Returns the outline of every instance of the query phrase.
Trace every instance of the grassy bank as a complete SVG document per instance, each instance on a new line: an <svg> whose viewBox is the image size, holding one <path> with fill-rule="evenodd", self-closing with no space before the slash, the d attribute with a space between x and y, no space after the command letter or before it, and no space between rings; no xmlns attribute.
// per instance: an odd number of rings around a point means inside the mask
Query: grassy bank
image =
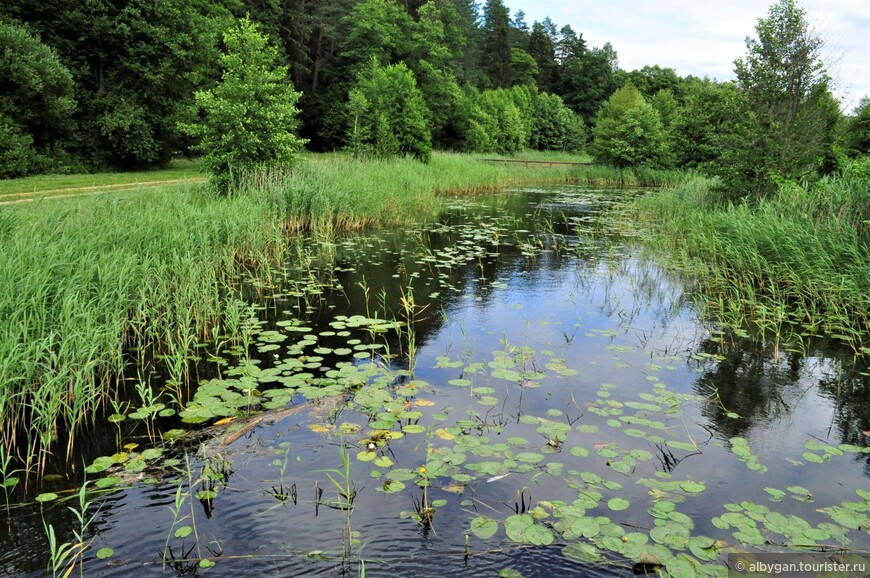
<svg viewBox="0 0 870 578"><path fill-rule="evenodd" d="M468 155L441 153L434 155L431 162L425 165L406 159L361 162L343 155L324 155L286 175L269 175L257 177L242 187L244 193L254 190L264 191L282 201L291 227L298 229L356 229L371 225L394 225L432 217L438 213L440 206L438 196L444 194L474 194L522 184L573 183L595 186L657 186L678 180L678 176L672 172L636 171L595 166L530 168L519 165L501 165L482 162L493 155Z"/></svg>
<svg viewBox="0 0 870 578"><path fill-rule="evenodd" d="M725 206L718 202L713 182L699 178L690 180L675 188L655 192L637 201L638 217L651 221L654 242L669 251L681 266L698 273L710 305L735 325L749 325L767 331L777 345L788 335L798 343L804 337L821 333L832 336L850 345L857 353L870 354L870 239L870 159L852 162L841 174L827 177L809 188L786 182L770 199Z"/></svg>
<svg viewBox="0 0 870 578"><path fill-rule="evenodd" d="M314 229L322 233L377 224L394 225L433 217L440 209L440 194L476 192L525 183L562 182L627 185L654 184L670 175L636 173L591 167L532 170L522 167L489 165L474 156L439 154L426 166L410 160L359 162L340 155L319 156L288 174L262 176L245 184L243 193L224 198L211 195L204 186L189 185L140 190L134 194L89 196L37 201L23 205L0 206L0 353L0 441L33 463L40 462L64 432L81 432L114 397L117 377L131 362L132 345L166 354L171 393L181 398L187 363L196 343L235 333L243 304L233 297L241 273L268 277L287 255L287 230Z"/></svg>
<svg viewBox="0 0 870 578"><path fill-rule="evenodd" d="M134 186L141 183L157 183L199 179L205 176L198 161L179 160L171 162L168 168L138 172L80 174L62 175L42 175L16 179L0 180L0 203L35 197L60 196L83 192L96 191L122 186Z"/></svg>

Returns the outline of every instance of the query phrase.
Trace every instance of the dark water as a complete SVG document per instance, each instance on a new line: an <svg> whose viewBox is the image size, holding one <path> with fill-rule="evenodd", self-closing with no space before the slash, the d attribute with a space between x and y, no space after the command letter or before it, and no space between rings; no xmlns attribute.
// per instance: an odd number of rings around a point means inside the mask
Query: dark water
<svg viewBox="0 0 870 578"><path fill-rule="evenodd" d="M358 576L493 576L508 568L527 576L625 576L641 551L650 550L675 574L687 562L698 574L721 574L726 549L776 551L798 544L867 550L869 499L870 377L845 354L808 345L800 352L781 351L762 339L738 339L698 318L689 295L691 281L667 271L646 255L618 211L631 192L566 188L527 189L455 203L438 222L412 230L309 243L317 249L287 264L291 282L260 317L267 321L254 341L250 365L234 357L217 369L232 387L267 407L299 406L223 445L227 427L208 429L168 448L142 471L123 472L123 488L92 497L83 574L90 576ZM49 552L42 519L54 526L60 542L73 541L76 499L13 508L2 531L1 566L7 575L44 575ZM346 447L353 498L352 512L330 506L346 503L330 479L340 482L341 446ZM709 559L699 559L697 538L718 540ZM473 519L498 524L491 538L472 530ZM598 559L592 563L571 548L579 544L595 545ZM721 523L727 513L742 515L736 526ZM381 329L375 320L414 322ZM430 504L431 513L413 518L419 504ZM120 450L108 428L104 445ZM106 560L95 557L102 547L114 550ZM89 475L90 484L116 471ZM214 568L199 568L201 558L214 562ZM757 526L759 538L739 523ZM355 541L348 547L345 537L348 527Z"/></svg>

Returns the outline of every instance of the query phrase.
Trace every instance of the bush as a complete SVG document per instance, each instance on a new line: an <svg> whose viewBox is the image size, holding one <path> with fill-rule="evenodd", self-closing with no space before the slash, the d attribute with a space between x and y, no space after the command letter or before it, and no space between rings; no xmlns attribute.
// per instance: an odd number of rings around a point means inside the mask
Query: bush
<svg viewBox="0 0 870 578"><path fill-rule="evenodd" d="M532 127L529 142L530 147L538 150L573 151L580 149L585 142L585 126L581 117L568 108L559 96L545 93L537 94L534 103L532 118Z"/></svg>
<svg viewBox="0 0 870 578"><path fill-rule="evenodd" d="M7 118L0 116L0 179L13 178L24 176L30 173L34 167L37 154L33 147L33 139L27 134L22 132L20 127Z"/></svg>
<svg viewBox="0 0 870 578"><path fill-rule="evenodd" d="M483 91L476 100L469 133L466 137L466 149L473 152L496 152L500 154L512 154L520 151L526 146L529 136L525 123L510 91L502 89Z"/></svg>

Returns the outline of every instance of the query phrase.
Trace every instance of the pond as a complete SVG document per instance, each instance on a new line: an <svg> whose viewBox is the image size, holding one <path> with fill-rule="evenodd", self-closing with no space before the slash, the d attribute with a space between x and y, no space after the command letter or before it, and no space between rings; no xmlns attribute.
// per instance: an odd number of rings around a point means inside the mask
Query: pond
<svg viewBox="0 0 870 578"><path fill-rule="evenodd" d="M405 230L329 239L307 239L287 268L287 277L259 309L239 302L237 325L246 330L242 345L213 348L199 366L200 384L178 417L142 389L97 432L94 454L70 459L70 470L87 469L87 493L49 480L38 502L11 507L2 531L1 565L9 575L44 575L50 554L45 528L50 524L60 545L83 534L85 576L247 575L252 576L626 576L663 567L672 576L724 575L729 551L870 549L870 376L845 353L808 342L799 352L715 326L697 312L692 280L673 272L645 251L621 210L637 192L564 187L525 189L453 201L437 222ZM86 504L84 532L76 513Z"/></svg>

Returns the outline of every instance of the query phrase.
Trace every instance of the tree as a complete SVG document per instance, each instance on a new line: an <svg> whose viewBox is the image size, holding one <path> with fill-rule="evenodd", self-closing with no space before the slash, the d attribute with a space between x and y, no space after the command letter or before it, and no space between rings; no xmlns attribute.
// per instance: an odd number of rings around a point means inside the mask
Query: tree
<svg viewBox="0 0 870 578"><path fill-rule="evenodd" d="M565 25L560 29L558 39L555 44L555 57L559 64L563 65L571 58L581 56L586 50L586 44L581 35L577 35L570 25Z"/></svg>
<svg viewBox="0 0 870 578"><path fill-rule="evenodd" d="M418 20L413 24L410 45L410 53L405 62L413 72L419 89L423 97L429 112L430 129L433 141L438 147L449 148L458 145L459 140L462 92L454 77L454 65L461 57L461 45L453 35L456 31L445 25L445 19L449 24L456 14L444 15L444 10L450 12L454 8L446 2L443 9L434 0L430 0L418 8Z"/></svg>
<svg viewBox="0 0 870 578"><path fill-rule="evenodd" d="M745 111L748 107L744 95L738 91L733 83L719 83L706 79L694 79L686 83L683 106L677 111L672 129L675 158L678 166L698 169L710 174L718 174L724 178L721 157L732 140L731 135L740 134L739 125L746 117ZM733 142L739 149L745 149L745 143Z"/></svg>
<svg viewBox="0 0 870 578"><path fill-rule="evenodd" d="M511 59L512 85L521 85L537 87L538 68L535 59L527 52L519 48L511 48Z"/></svg>
<svg viewBox="0 0 870 578"><path fill-rule="evenodd" d="M484 19L483 30L484 37L483 44L483 59L484 67L488 74L492 85L497 88L511 86L512 75L511 68L510 25L509 12L501 0L487 0L483 12Z"/></svg>
<svg viewBox="0 0 870 578"><path fill-rule="evenodd" d="M0 21L0 111L0 157L3 161L0 165L0 178L22 176L31 172L37 172L49 161L46 156L57 143L67 137L72 126L68 119L76 107L72 97L74 88L71 73L60 61L56 53L20 26Z"/></svg>
<svg viewBox="0 0 870 578"><path fill-rule="evenodd" d="M516 101L525 101L523 94L512 94L512 91L504 89L496 89L483 91L474 98L469 127L466 133L466 150L473 152L497 152L501 154L512 154L520 151L526 145L529 135L527 127ZM516 87L512 90L522 90L525 87Z"/></svg>
<svg viewBox="0 0 870 578"><path fill-rule="evenodd" d="M591 123L603 102L612 95L619 86L615 78L615 74L618 70L617 56L609 42L602 47L584 51L580 56L571 57L563 64L560 76L560 84L558 92L569 107L583 117L585 122Z"/></svg>
<svg viewBox="0 0 870 578"><path fill-rule="evenodd" d="M870 97L866 96L861 99L852 116L847 119L845 131L845 142L847 149L847 153L851 156L865 155L870 154Z"/></svg>
<svg viewBox="0 0 870 578"><path fill-rule="evenodd" d="M410 37L413 21L404 8L394 0L363 0L355 5L345 18L349 26L349 34L344 46L344 55L356 64L355 70L357 71L368 66L372 57L376 58L381 66L386 66L405 58L409 50L408 41Z"/></svg>
<svg viewBox="0 0 870 578"><path fill-rule="evenodd" d="M403 62L383 67L373 57L368 67L360 71L356 84L348 96L348 114L350 121L348 128L348 139L357 155L370 155L380 157L392 157L402 155L410 155L424 162L429 160L432 148L431 139L427 118L429 114L413 74Z"/></svg>
<svg viewBox="0 0 870 578"><path fill-rule="evenodd" d="M678 100L682 100L682 87L683 81L672 68L663 68L657 65L652 66L645 66L641 69L619 74L620 85L630 81L644 96L645 98L649 98L663 90L670 90L673 96Z"/></svg>
<svg viewBox="0 0 870 578"><path fill-rule="evenodd" d="M533 108L531 132L529 142L530 147L538 150L571 151L579 149L585 142L585 127L581 118L567 107L558 95L539 93L535 97Z"/></svg>
<svg viewBox="0 0 870 578"><path fill-rule="evenodd" d="M746 38L747 55L735 61L735 71L739 87L746 95L758 123L747 135L747 145L755 149L751 162L753 167L746 167L750 178L742 185L748 189L743 192L762 196L775 190L776 178L799 179L816 173L827 155L824 143L832 141L828 132L829 79L821 60L822 40L810 30L803 10L797 7L794 0L780 0L770 7L767 18L759 19L756 28L758 39Z"/></svg>
<svg viewBox="0 0 870 578"><path fill-rule="evenodd" d="M461 55L457 63L455 72L458 83L471 85L480 88L486 84L486 73L482 67L482 32L478 24L479 18L478 3L474 0L448 0L447 4L452 5L453 11L443 10L445 16L455 14L455 21L450 22L450 26L445 22L446 30L453 28L464 41L462 45Z"/></svg>
<svg viewBox="0 0 870 578"><path fill-rule="evenodd" d="M525 12L522 10L518 10L510 21L510 43L511 47L526 50L528 46L529 27L525 19Z"/></svg>
<svg viewBox="0 0 870 578"><path fill-rule="evenodd" d="M528 51L536 63L538 68L537 85L540 91L545 92L552 92L556 83L556 77L557 63L555 59L554 45L550 37L546 32L543 25L538 22L534 22L529 38L529 46Z"/></svg>
<svg viewBox="0 0 870 578"><path fill-rule="evenodd" d="M267 37L260 33L256 25L246 18L238 26L224 35L225 51L220 58L223 71L221 79L213 89L195 92L196 103L204 115L202 123L181 123L180 127L190 135L201 139L196 149L204 153L205 162L216 188L222 193L229 193L242 176L254 169L286 166L293 162L304 141L296 136L297 114L296 104L300 95L289 81L287 67L278 65L279 55L277 48L269 44Z"/></svg>
<svg viewBox="0 0 870 578"><path fill-rule="evenodd" d="M209 0L89 0L85 2L74 0L3 0L0 11L22 22L56 52L73 76L77 106L71 117L75 127L69 146L93 167L124 169L147 167L167 162L180 146L177 125L181 112L192 104L194 90L215 79L212 72L216 68L219 36L233 16L222 3Z"/></svg>
<svg viewBox="0 0 870 578"><path fill-rule="evenodd" d="M666 136L659 115L630 82L612 95L597 114L593 134L594 138L592 152L599 162L620 167L641 166L657 168L666 166L669 153L666 142Z"/></svg>

